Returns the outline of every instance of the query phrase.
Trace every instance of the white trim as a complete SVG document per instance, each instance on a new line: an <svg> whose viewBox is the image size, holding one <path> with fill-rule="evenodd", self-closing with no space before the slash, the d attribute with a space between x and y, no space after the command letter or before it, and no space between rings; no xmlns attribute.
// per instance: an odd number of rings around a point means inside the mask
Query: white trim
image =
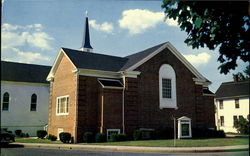
<svg viewBox="0 0 250 156"><path fill-rule="evenodd" d="M192 127L191 120L191 119L185 116L182 117L176 120L178 120L178 139L183 138L191 138L192 136L192 132L191 125ZM182 133L182 124L188 124L189 126L189 135L187 136L183 136ZM182 120L186 120L187 121L182 121Z"/></svg>
<svg viewBox="0 0 250 156"><path fill-rule="evenodd" d="M117 133L120 134L120 129L107 129L107 133L106 131L107 134L107 141L110 141L108 138L109 137L108 132L113 131L119 132Z"/></svg>
<svg viewBox="0 0 250 156"><path fill-rule="evenodd" d="M97 79L100 84L102 87L102 88L109 89L123 89L124 87L124 85L119 81L121 80L111 79L99 78ZM111 86L113 87L109 86L105 86L98 80L102 80L113 81L119 82L122 86L123 87L119 87Z"/></svg>
<svg viewBox="0 0 250 156"><path fill-rule="evenodd" d="M202 82L202 84L205 84L205 82L210 85L211 83L212 82L207 82L207 79L200 74L185 58L180 52L178 52L176 48L169 42L167 42L149 55L143 59L127 69L128 70L132 71L134 70L141 65L153 57L166 48L168 48L182 63L195 75L198 81ZM194 80L195 82L196 80L196 79Z"/></svg>
<svg viewBox="0 0 250 156"><path fill-rule="evenodd" d="M56 58L50 71L46 79L48 81L53 81L54 75L59 65L61 60L63 57L64 54L69 60L71 62L75 69L77 69L73 62L71 60L63 50L62 47L59 51L59 52Z"/></svg>
<svg viewBox="0 0 250 156"><path fill-rule="evenodd" d="M47 83L49 84L45 83L39 83L27 82L23 82L9 81L1 81L1 85L3 83L8 84L12 84L23 85L38 86L48 86L51 84Z"/></svg>
<svg viewBox="0 0 250 156"><path fill-rule="evenodd" d="M173 108L177 109L177 105L176 82L176 75L174 69L168 64L164 64L160 67L159 72L159 103L160 101L159 105L160 109L167 108ZM162 93L162 79L170 79L171 81L171 98L163 98Z"/></svg>
<svg viewBox="0 0 250 156"><path fill-rule="evenodd" d="M56 114L57 116L68 115L69 113L69 95L63 95L65 96L60 96L56 98ZM67 99L68 97L68 102L67 100L68 106L68 112L66 113L57 113L58 105L58 99L63 99L61 98L66 98Z"/></svg>
<svg viewBox="0 0 250 156"><path fill-rule="evenodd" d="M60 140L59 134L63 132L64 132L63 128L58 128L57 131L57 140Z"/></svg>

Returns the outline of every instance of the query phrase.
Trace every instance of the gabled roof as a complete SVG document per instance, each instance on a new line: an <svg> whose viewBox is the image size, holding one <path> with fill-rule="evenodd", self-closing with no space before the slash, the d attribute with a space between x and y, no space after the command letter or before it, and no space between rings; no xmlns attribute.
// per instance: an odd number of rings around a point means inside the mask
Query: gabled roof
<svg viewBox="0 0 250 156"><path fill-rule="evenodd" d="M245 80L247 81L230 82L226 82L222 83L218 89L217 90L215 94L216 94L215 98L220 99L218 98L224 99L222 98L227 98L244 97L249 97L249 80Z"/></svg>
<svg viewBox="0 0 250 156"><path fill-rule="evenodd" d="M40 83L48 83L46 80L46 78L51 68L50 66L46 66L30 64L19 63L13 62L1 61L1 81L8 81L21 82Z"/></svg>
<svg viewBox="0 0 250 156"><path fill-rule="evenodd" d="M81 69L86 69L98 71L119 72L123 71L128 72L135 72L135 69L160 52L166 48L167 48L195 75L194 80L195 81L201 84L208 85L211 83L196 70L172 45L171 43L167 42L160 44L142 51L125 57L120 57L100 54L94 53L84 52L82 51L65 48L61 49L47 78L48 80L53 76L56 69L59 64L60 60L64 54L69 58L76 70Z"/></svg>
<svg viewBox="0 0 250 156"><path fill-rule="evenodd" d="M94 53L86 52L75 50L64 48L62 48L62 49L70 59L74 65L78 68L88 69L99 70L109 71L116 72L120 71L120 70L124 65L127 61L129 59L120 57L106 55Z"/></svg>
<svg viewBox="0 0 250 156"><path fill-rule="evenodd" d="M125 70L137 63L148 56L148 55L152 53L158 49L166 43L162 43L162 44L157 45L153 47L147 49L137 53L124 57L128 59L128 60L125 65L124 65L122 69L126 69Z"/></svg>

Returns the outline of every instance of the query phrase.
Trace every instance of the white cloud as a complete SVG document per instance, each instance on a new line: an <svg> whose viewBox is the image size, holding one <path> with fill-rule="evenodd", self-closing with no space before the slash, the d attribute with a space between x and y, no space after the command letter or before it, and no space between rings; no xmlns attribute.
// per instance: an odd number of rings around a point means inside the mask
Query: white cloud
<svg viewBox="0 0 250 156"><path fill-rule="evenodd" d="M54 39L49 35L46 33L42 31L43 27L41 24L35 24L22 26L18 25L14 25L6 23L5 22L2 26L2 48L1 46L2 54L2 60L30 63L36 63L44 64L44 62L49 62L50 58L47 56L42 54L41 50L42 51L46 50L46 51L54 49L50 46L50 41ZM37 52L33 52L33 50L26 50L28 49L32 49L35 47Z"/></svg>
<svg viewBox="0 0 250 156"><path fill-rule="evenodd" d="M184 56L192 65L199 66L199 65L208 63L211 58L211 55L205 52L201 53L197 55L189 54L191 55L184 55Z"/></svg>
<svg viewBox="0 0 250 156"><path fill-rule="evenodd" d="M137 34L141 33L150 28L152 28L156 26L157 24L164 23L165 14L162 12L153 12L148 10L134 9L130 9L132 10L127 10L123 11L122 16L122 18L117 22L119 22L119 26L123 29L128 29L130 34ZM171 19L166 19L165 23L170 26L177 26L177 22Z"/></svg>
<svg viewBox="0 0 250 156"><path fill-rule="evenodd" d="M37 65L37 62L42 62L46 61L46 62L50 61L50 58L47 56L43 55L39 53L31 52L26 52L19 50L21 49L15 48L10 48L6 49L7 51L7 56L3 58L3 60L8 61L20 62L27 63L36 63Z"/></svg>
<svg viewBox="0 0 250 156"><path fill-rule="evenodd" d="M10 47L25 46L26 42L30 47L36 47L42 50L51 50L52 48L48 42L54 39L46 33L41 31L42 27L42 25L41 24L27 25L25 26L13 25L5 23L2 27L2 45L5 47Z"/></svg>
<svg viewBox="0 0 250 156"><path fill-rule="evenodd" d="M96 20L90 20L89 23L91 27L99 31L102 31L108 33L112 33L112 32L114 28L112 24L113 23L103 22L102 24L98 24L97 25Z"/></svg>

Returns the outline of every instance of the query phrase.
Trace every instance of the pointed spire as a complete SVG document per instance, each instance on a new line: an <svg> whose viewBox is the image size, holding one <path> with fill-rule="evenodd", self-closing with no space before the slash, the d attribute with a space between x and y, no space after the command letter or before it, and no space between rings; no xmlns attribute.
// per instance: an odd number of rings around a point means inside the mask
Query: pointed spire
<svg viewBox="0 0 250 156"><path fill-rule="evenodd" d="M91 45L90 44L89 28L88 19L88 13L86 10L86 17L85 26L83 40L81 48L82 51L91 52L93 52L93 49Z"/></svg>

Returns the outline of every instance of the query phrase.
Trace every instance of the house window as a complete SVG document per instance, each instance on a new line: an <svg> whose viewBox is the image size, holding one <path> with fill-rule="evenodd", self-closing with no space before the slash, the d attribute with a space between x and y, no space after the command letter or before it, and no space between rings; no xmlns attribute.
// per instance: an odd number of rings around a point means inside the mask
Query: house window
<svg viewBox="0 0 250 156"><path fill-rule="evenodd" d="M237 120L237 116L233 116L233 123L234 127Z"/></svg>
<svg viewBox="0 0 250 156"><path fill-rule="evenodd" d="M36 111L37 103L37 95L36 94L32 94L31 98L31 102L30 111Z"/></svg>
<svg viewBox="0 0 250 156"><path fill-rule="evenodd" d="M171 79L162 79L162 97L165 98L171 98Z"/></svg>
<svg viewBox="0 0 250 156"><path fill-rule="evenodd" d="M3 95L2 109L4 111L8 111L9 109L9 101L10 97L9 99L9 93L7 92L6 91Z"/></svg>
<svg viewBox="0 0 250 156"><path fill-rule="evenodd" d="M120 134L120 129L107 129L107 141L111 141L111 135L114 134Z"/></svg>
<svg viewBox="0 0 250 156"><path fill-rule="evenodd" d="M239 104L239 99L235 99L235 108L239 108L240 107Z"/></svg>
<svg viewBox="0 0 250 156"><path fill-rule="evenodd" d="M185 116L182 117L176 120L178 120L178 136L179 140L181 138L190 138L192 137L191 126L191 119Z"/></svg>
<svg viewBox="0 0 250 156"><path fill-rule="evenodd" d="M223 109L223 100L219 100L219 108L222 109Z"/></svg>
<svg viewBox="0 0 250 156"><path fill-rule="evenodd" d="M164 64L160 67L159 72L159 95L160 101L159 99L160 104L160 108L177 108L176 88L176 75L174 70L171 65L165 64Z"/></svg>
<svg viewBox="0 0 250 156"><path fill-rule="evenodd" d="M220 125L223 126L224 126L224 116L220 116Z"/></svg>
<svg viewBox="0 0 250 156"><path fill-rule="evenodd" d="M57 140L60 140L60 133L64 132L63 128L58 128L57 131Z"/></svg>
<svg viewBox="0 0 250 156"><path fill-rule="evenodd" d="M57 98L57 102L56 115L68 115L69 100L69 96L62 96Z"/></svg>
<svg viewBox="0 0 250 156"><path fill-rule="evenodd" d="M239 115L239 119L242 119L245 118L241 115Z"/></svg>

